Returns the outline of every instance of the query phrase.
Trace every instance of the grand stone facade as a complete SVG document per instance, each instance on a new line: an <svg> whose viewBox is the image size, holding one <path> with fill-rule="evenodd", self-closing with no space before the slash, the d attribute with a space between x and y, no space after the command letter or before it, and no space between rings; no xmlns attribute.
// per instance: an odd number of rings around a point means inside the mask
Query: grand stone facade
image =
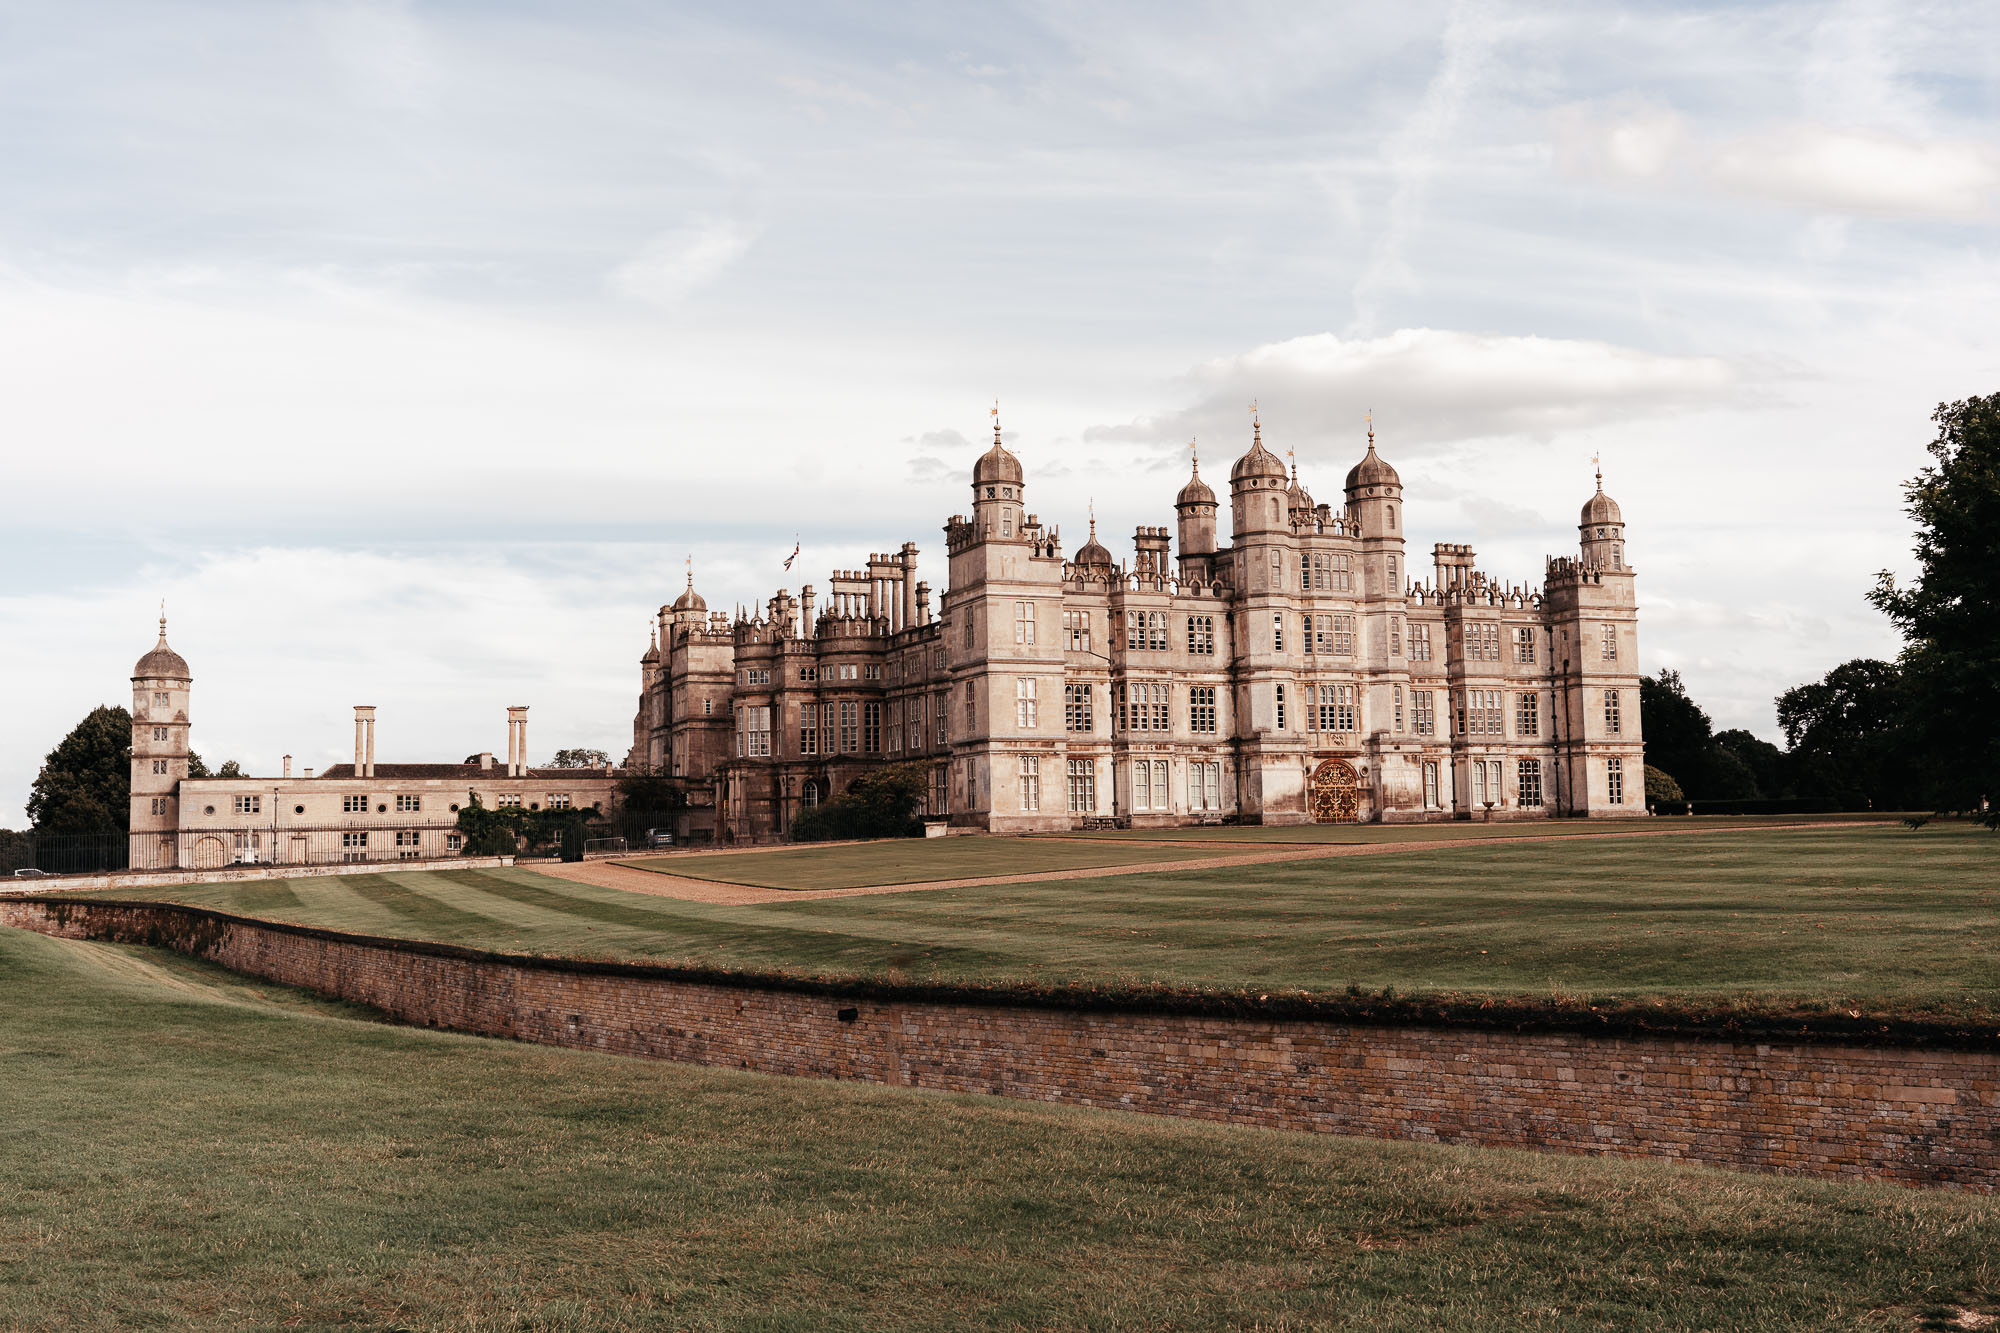
<svg viewBox="0 0 2000 1333"><path fill-rule="evenodd" d="M1620 510L1599 486L1582 508L1578 554L1547 559L1539 586L1497 581L1479 570L1469 545L1435 545L1428 579L1418 582L1407 555L1401 481L1370 440L1336 507L1316 501L1261 439L1261 426L1229 474L1229 544L1219 542L1219 498L1195 471L1175 500L1176 527L1139 527L1128 564L1091 536L1072 556L1028 507L1026 474L995 429L994 445L973 467L971 510L944 525L949 580L934 619L912 543L833 576L824 606L811 587L774 594L761 613L711 613L692 585L661 612L643 663L630 763L681 776L704 802L695 817L724 841L782 838L796 816L874 765L916 761L929 770L928 812L956 826L1013 832L1228 821L1268 824L1644 814L1634 583Z"/></svg>

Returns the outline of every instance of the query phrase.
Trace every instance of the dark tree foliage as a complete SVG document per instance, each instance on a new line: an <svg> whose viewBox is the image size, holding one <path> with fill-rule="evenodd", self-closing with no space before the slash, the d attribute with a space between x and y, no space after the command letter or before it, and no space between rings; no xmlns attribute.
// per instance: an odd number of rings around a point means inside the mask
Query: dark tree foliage
<svg viewBox="0 0 2000 1333"><path fill-rule="evenodd" d="M14 870L33 865L35 844L33 832L0 829L0 871L11 875Z"/></svg>
<svg viewBox="0 0 2000 1333"><path fill-rule="evenodd" d="M1934 462L1906 485L1907 512L1917 526L1917 577L1908 587L1898 585L1890 571L1881 573L1869 600L1903 630L1906 744L1921 756L1936 807L1951 810L1989 809L1989 825L2000 826L2000 810L1988 804L2000 797L2000 393L1939 405L1933 415L1939 432L1928 448Z"/></svg>
<svg viewBox="0 0 2000 1333"><path fill-rule="evenodd" d="M563 769L601 768L610 762L608 754L600 749L566 748L556 751L546 767Z"/></svg>
<svg viewBox="0 0 2000 1333"><path fill-rule="evenodd" d="M1789 761L1785 751L1745 730L1731 729L1716 734L1713 739L1716 747L1730 754L1744 766L1752 776L1757 795L1767 799L1785 799L1793 795Z"/></svg>
<svg viewBox="0 0 2000 1333"><path fill-rule="evenodd" d="M924 826L918 816L928 784L929 767L919 762L876 769L857 777L844 792L816 808L804 811L793 821L792 836L796 842L910 836L922 836Z"/></svg>
<svg viewBox="0 0 2000 1333"><path fill-rule="evenodd" d="M1702 800L1754 800L1764 795L1753 771L1734 750L1712 741L1699 756L1692 779L1692 786Z"/></svg>
<svg viewBox="0 0 2000 1333"><path fill-rule="evenodd" d="M1657 676L1640 679L1641 728L1645 740L1646 762L1671 776L1691 798L1707 795L1698 789L1701 767L1712 742L1712 721L1706 712L1688 696L1678 672L1663 669Z"/></svg>
<svg viewBox="0 0 2000 1333"><path fill-rule="evenodd" d="M131 715L121 706L100 706L90 711L48 755L31 788L26 810L36 833L67 835L122 833L129 827L131 778L130 771Z"/></svg>
<svg viewBox="0 0 2000 1333"><path fill-rule="evenodd" d="M601 818L598 808L529 810L519 807L488 809L474 792L459 811L456 826L465 838L463 854L469 856L559 853L564 860L581 860L583 840L593 835L588 825Z"/></svg>
<svg viewBox="0 0 2000 1333"><path fill-rule="evenodd" d="M671 827L675 816L690 805L682 780L650 769L627 770L618 780L619 806L619 828L622 835L631 838L641 837L648 829Z"/></svg>
<svg viewBox="0 0 2000 1333"><path fill-rule="evenodd" d="M1905 809L1918 795L1915 768L1903 727L1904 682L1897 664L1871 659L1856 659L1833 669L1820 681L1790 689L1776 699L1777 715L1789 746L1793 781L1800 796L1827 798L1852 808Z"/></svg>

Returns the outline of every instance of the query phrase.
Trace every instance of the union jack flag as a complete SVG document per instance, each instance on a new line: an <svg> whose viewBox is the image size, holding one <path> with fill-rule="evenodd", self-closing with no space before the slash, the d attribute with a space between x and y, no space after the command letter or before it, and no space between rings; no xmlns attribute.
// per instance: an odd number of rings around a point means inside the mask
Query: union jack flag
<svg viewBox="0 0 2000 1333"><path fill-rule="evenodd" d="M783 566L784 570L789 571L800 552L800 545L795 542L795 547L793 552L784 559Z"/></svg>

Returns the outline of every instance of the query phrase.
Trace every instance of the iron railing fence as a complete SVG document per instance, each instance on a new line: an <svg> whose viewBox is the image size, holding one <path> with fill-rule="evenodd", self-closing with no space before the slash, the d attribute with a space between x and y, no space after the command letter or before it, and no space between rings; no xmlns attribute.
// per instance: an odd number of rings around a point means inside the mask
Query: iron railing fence
<svg viewBox="0 0 2000 1333"><path fill-rule="evenodd" d="M49 875L97 873L128 868L129 835L121 831L80 834L45 834L31 831L0 839L0 871L11 878L19 871L37 871Z"/></svg>
<svg viewBox="0 0 2000 1333"><path fill-rule="evenodd" d="M464 854L466 837L454 826L298 826L264 823L213 827L137 836L121 832L79 835L29 835L0 841L0 870L13 879L22 869L52 875L73 875L131 869L219 869L240 865L303 865L445 859Z"/></svg>

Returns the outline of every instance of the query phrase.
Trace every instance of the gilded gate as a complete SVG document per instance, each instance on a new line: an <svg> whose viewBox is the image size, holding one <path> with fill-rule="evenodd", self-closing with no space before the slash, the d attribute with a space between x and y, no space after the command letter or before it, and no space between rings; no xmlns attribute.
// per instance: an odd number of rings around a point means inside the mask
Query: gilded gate
<svg viewBox="0 0 2000 1333"><path fill-rule="evenodd" d="M1359 793L1356 769L1344 759L1331 758L1323 761L1312 771L1309 782L1309 792L1312 818L1315 823L1353 823L1359 820Z"/></svg>

